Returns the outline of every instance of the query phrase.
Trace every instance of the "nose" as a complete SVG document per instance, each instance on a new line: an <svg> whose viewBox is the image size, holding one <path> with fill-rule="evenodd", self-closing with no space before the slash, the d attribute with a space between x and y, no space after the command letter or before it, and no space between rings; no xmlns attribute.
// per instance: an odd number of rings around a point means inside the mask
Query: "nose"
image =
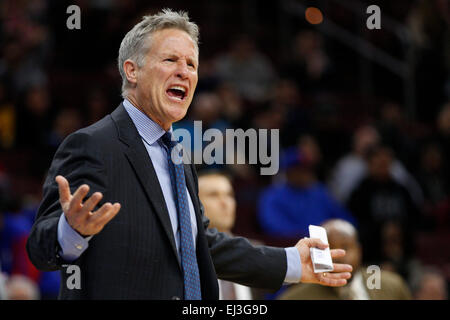
<svg viewBox="0 0 450 320"><path fill-rule="evenodd" d="M181 79L187 79L188 77L188 67L186 61L179 61L177 65L176 76Z"/></svg>

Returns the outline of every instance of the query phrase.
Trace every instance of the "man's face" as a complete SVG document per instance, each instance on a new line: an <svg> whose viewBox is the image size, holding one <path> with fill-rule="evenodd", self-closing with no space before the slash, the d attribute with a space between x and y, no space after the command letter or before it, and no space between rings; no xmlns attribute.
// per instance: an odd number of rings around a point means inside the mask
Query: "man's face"
<svg viewBox="0 0 450 320"><path fill-rule="evenodd" d="M199 197L205 209L205 214L210 220L210 228L216 228L220 231L229 233L234 225L236 204L232 187L230 181L225 177L221 175L207 175L199 178Z"/></svg>
<svg viewBox="0 0 450 320"><path fill-rule="evenodd" d="M337 259L333 259L333 262L338 263L343 263L352 265L353 269L354 270L358 269L361 263L361 248L355 235L350 235L343 232L333 228L329 228L331 229L327 229L327 233L330 249L343 249L346 251L346 255L342 258Z"/></svg>
<svg viewBox="0 0 450 320"><path fill-rule="evenodd" d="M176 29L163 29L152 34L150 49L147 53L143 66L137 72L135 93L136 101L139 107L165 130L169 129L171 124L182 119L185 115L192 100L198 79L197 68L198 70L198 55L195 44L189 35L184 31Z"/></svg>

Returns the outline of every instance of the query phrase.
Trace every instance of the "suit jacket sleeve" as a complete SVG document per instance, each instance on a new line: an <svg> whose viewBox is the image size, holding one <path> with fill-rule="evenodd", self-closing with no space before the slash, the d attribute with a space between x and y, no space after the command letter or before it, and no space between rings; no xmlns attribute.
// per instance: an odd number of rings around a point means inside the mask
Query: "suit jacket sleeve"
<svg viewBox="0 0 450 320"><path fill-rule="evenodd" d="M56 175L63 175L69 182L71 193L75 192L77 188L83 184L89 185L90 189L86 199L95 192L99 191L103 193L103 198L97 207L101 206L107 199L106 191L107 179L101 154L101 144L96 144L88 133L83 133L78 131L65 139L56 152L43 187L43 198L37 213L36 219L27 242L27 251L30 259L37 268L44 271L53 271L61 268L65 263L58 254L60 247L57 238L58 221L62 213L59 197L58 185L55 181Z"/></svg>
<svg viewBox="0 0 450 320"><path fill-rule="evenodd" d="M266 246L253 246L246 238L240 237L232 237L223 233L219 232L215 229L207 229L206 234L214 265L218 278L242 284L248 286L256 288L278 290L282 285L286 276L287 266L287 261L285 249Z"/></svg>

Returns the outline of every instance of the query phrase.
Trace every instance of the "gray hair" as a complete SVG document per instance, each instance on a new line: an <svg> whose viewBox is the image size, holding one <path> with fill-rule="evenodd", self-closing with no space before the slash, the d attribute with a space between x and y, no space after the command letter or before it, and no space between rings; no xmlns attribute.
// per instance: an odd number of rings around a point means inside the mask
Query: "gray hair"
<svg viewBox="0 0 450 320"><path fill-rule="evenodd" d="M142 21L137 24L126 34L121 43L118 58L118 66L120 74L122 78L122 97L126 98L129 83L126 77L123 67L124 62L128 59L135 61L139 67L143 67L145 60L145 56L150 48L151 40L148 36L159 30L174 28L184 31L191 37L195 44L196 49L198 54L198 48L199 28L194 22L190 21L187 13L183 11L176 12L169 9L164 9L155 15L143 16Z"/></svg>

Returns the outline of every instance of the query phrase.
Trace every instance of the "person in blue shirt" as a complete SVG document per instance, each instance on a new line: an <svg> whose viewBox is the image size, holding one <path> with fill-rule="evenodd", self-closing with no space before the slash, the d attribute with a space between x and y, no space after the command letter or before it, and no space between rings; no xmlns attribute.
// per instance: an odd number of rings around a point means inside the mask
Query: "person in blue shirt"
<svg viewBox="0 0 450 320"><path fill-rule="evenodd" d="M26 250L26 243L34 218L36 214L37 208L33 207L29 208L24 208L15 213L11 212L0 213L0 271L8 275L16 274L20 274L25 276L38 285L40 293L40 299L56 299L58 295L60 284L60 276L59 272L41 272L34 267L28 257Z"/></svg>
<svg viewBox="0 0 450 320"><path fill-rule="evenodd" d="M262 191L259 202L258 218L262 229L265 234L277 238L286 238L303 237L308 236L308 227L310 224L315 225L319 225L326 220L339 218L355 224L355 220L353 216L332 197L324 184L317 180L314 170L315 161L309 158L306 153L301 151L299 147L291 147L286 150L282 156L280 166L285 172L286 177L285 181L274 183Z"/></svg>

